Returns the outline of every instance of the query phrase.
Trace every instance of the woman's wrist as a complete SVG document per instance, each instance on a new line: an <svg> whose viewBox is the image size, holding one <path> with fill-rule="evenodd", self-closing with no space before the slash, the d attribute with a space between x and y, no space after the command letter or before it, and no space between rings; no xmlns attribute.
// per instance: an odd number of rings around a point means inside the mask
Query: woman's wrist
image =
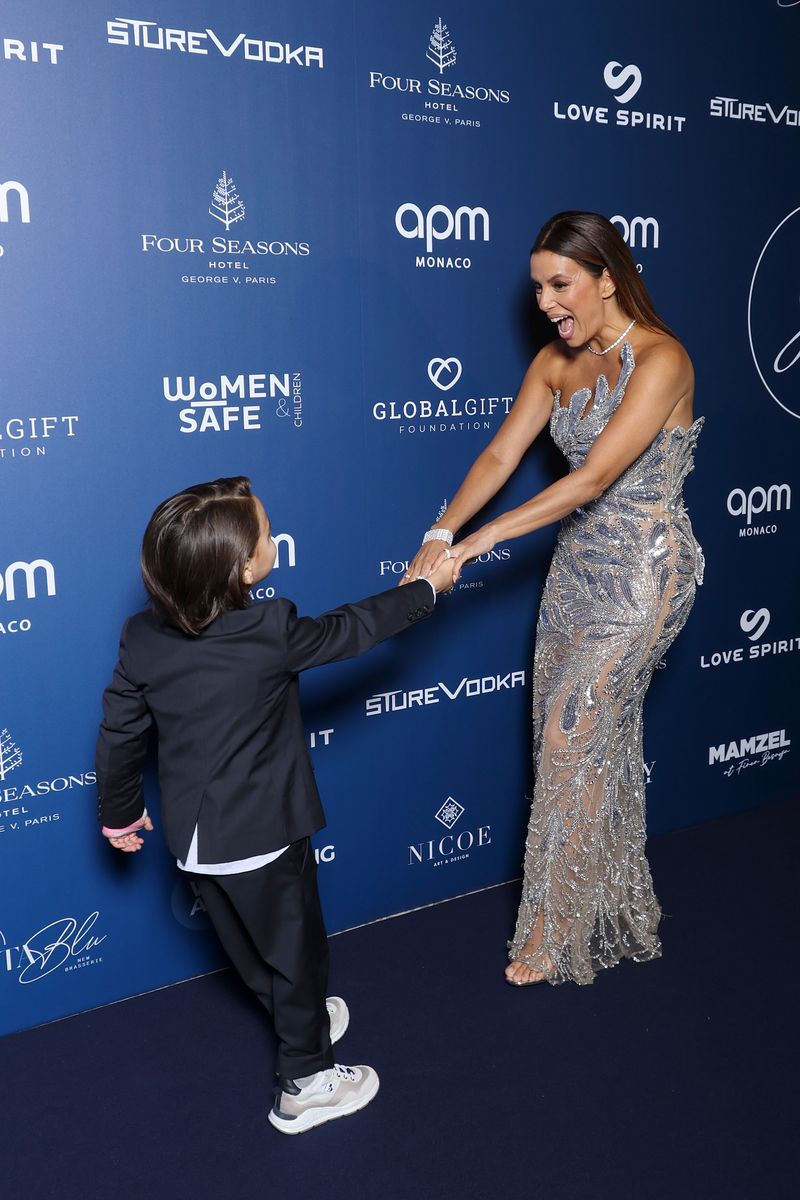
<svg viewBox="0 0 800 1200"><path fill-rule="evenodd" d="M452 545L454 537L454 531L442 525L433 525L425 534L422 541L423 545L432 542L439 542L449 547Z"/></svg>

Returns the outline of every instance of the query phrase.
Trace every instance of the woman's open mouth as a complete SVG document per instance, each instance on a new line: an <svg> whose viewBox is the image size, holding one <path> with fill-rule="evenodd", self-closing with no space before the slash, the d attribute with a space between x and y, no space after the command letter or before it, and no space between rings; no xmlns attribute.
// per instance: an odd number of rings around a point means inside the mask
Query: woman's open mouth
<svg viewBox="0 0 800 1200"><path fill-rule="evenodd" d="M557 325L558 333L562 340L568 340L573 336L574 330L574 317L567 315L564 315L550 318L551 322Z"/></svg>

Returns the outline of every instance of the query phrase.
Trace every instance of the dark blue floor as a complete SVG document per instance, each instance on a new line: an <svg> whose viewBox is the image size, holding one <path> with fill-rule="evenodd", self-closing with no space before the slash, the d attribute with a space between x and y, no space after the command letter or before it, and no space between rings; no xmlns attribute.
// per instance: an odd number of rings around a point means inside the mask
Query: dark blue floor
<svg viewBox="0 0 800 1200"><path fill-rule="evenodd" d="M382 1092L365 1112L290 1139L265 1123L272 1066L271 1034L258 1010L227 971L0 1040L3 1148L0 1193L6 1200L136 1200L285 1197L361 1200L540 1197L550 1200L743 1200L797 1196L797 908L799 848L797 809L783 807L760 810L656 839L648 850L663 910L663 959L641 966L625 963L587 987L513 989L503 984L504 946L512 926L518 886L506 886L333 938L333 991L345 995L351 1007L351 1028L337 1049L342 1062L371 1062L381 1073Z"/></svg>

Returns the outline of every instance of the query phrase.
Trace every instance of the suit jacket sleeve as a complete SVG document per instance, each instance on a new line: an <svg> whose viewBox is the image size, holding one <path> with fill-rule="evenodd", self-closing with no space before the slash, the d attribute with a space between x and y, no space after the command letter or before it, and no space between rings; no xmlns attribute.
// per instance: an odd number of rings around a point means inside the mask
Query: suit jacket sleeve
<svg viewBox="0 0 800 1200"><path fill-rule="evenodd" d="M287 603L284 613L288 667L293 673L358 655L430 615L435 605L430 586L424 579L401 587L396 587L373 596L325 613L316 618L298 617L295 606Z"/></svg>
<svg viewBox="0 0 800 1200"><path fill-rule="evenodd" d="M127 644L127 622L120 639L119 658L112 680L103 697L104 718L100 727L96 755L98 799L98 815L102 825L114 828L123 828L136 822L145 810L142 773L153 720L142 691L133 678Z"/></svg>

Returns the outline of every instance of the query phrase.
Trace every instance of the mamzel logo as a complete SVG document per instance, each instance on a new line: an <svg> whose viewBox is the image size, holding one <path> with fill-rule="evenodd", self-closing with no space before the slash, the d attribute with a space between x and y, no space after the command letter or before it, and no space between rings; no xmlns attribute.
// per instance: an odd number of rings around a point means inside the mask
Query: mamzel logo
<svg viewBox="0 0 800 1200"><path fill-rule="evenodd" d="M618 127L637 128L653 131L682 133L686 119L684 116L621 107L611 113L607 105L588 104L572 102L562 109L562 102L557 100L553 105L553 114L556 119L591 124L607 125L612 124ZM604 66L603 81L613 93L617 104L624 105L637 95L642 85L642 72L636 64L623 65L613 59Z"/></svg>
<svg viewBox="0 0 800 1200"><path fill-rule="evenodd" d="M438 867L464 861L471 857L472 852L492 844L491 825L482 825L473 830L463 829L457 834L449 832L440 838L434 838L408 846L408 866L427 864ZM451 831L460 820L466 810L453 796L448 796L434 816L437 821Z"/></svg>
<svg viewBox="0 0 800 1200"><path fill-rule="evenodd" d="M109 44L205 56L216 53L227 59L238 58L270 65L291 65L301 67L324 67L324 48L313 46L293 46L289 43L250 37L243 32L236 35L229 41L220 38L214 30L194 31L161 27L156 22L116 18L107 22L107 39Z"/></svg>
<svg viewBox="0 0 800 1200"><path fill-rule="evenodd" d="M781 729L709 747L708 766L726 763L732 764L723 772L728 778L754 766L764 766L773 761L779 761L790 752L791 741L786 735L786 731Z"/></svg>
<svg viewBox="0 0 800 1200"><path fill-rule="evenodd" d="M249 431L262 429L262 403L267 400L275 402L275 415L280 418L292 417L291 424L296 428L302 427L302 377L300 372L223 375L216 379L199 382L195 376L163 377L163 397L169 402L184 405L179 411L180 429L182 433L224 432L236 427Z"/></svg>

